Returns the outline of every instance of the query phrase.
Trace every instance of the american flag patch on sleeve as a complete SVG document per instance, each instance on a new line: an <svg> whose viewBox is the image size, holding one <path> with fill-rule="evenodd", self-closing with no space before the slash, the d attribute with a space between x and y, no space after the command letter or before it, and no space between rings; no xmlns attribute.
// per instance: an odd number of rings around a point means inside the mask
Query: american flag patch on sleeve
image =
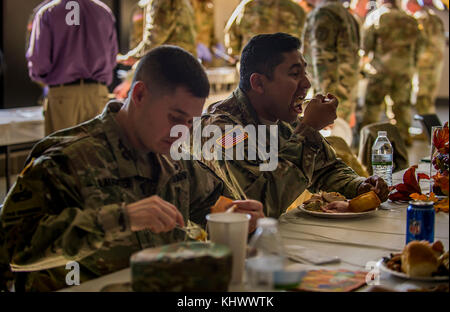
<svg viewBox="0 0 450 312"><path fill-rule="evenodd" d="M227 132L220 138L216 140L216 143L226 149L231 148L241 142L247 139L248 135L241 126L237 126Z"/></svg>

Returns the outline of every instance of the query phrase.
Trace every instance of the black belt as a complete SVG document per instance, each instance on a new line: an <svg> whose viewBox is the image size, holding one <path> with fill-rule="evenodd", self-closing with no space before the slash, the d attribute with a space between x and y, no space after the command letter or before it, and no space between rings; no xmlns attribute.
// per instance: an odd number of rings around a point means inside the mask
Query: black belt
<svg viewBox="0 0 450 312"><path fill-rule="evenodd" d="M105 83L97 81L98 80L90 79L79 79L72 82L62 84L54 85L50 85L50 88L55 87L67 86L74 85L79 85L83 83L84 84L97 84L106 85Z"/></svg>

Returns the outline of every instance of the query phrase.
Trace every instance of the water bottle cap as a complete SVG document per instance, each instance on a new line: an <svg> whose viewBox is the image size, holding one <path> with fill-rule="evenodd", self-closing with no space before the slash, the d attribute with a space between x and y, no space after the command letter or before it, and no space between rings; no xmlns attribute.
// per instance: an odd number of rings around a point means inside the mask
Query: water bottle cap
<svg viewBox="0 0 450 312"><path fill-rule="evenodd" d="M387 136L387 131L378 131L378 136Z"/></svg>
<svg viewBox="0 0 450 312"><path fill-rule="evenodd" d="M257 220L257 227L270 227L277 226L278 222L278 220L273 218L261 218Z"/></svg>

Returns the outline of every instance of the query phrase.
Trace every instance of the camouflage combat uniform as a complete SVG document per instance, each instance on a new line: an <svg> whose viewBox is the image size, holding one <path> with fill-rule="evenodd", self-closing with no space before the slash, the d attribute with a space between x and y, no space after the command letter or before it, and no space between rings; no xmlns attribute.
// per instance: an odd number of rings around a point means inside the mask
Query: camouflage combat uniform
<svg viewBox="0 0 450 312"><path fill-rule="evenodd" d="M249 137L237 145L244 144L244 160L225 160L226 149L222 149L222 160L203 160L225 183L236 197L257 199L263 203L265 216L278 218L289 206L293 201L307 189L314 193L320 190L340 192L349 198L355 197L359 186L365 179L360 177L350 168L337 158L334 151L319 132L308 126L302 124L298 134L294 133L295 125L284 122L278 122L278 165L274 171L260 171L259 164L264 161L248 159ZM224 133L225 125L242 126L252 125L256 127L262 124L250 102L246 94L238 87L228 99L210 106L207 112L202 117L202 129L209 125L217 125ZM269 147L268 140L257 144L264 148ZM266 138L269 138L269 127L267 127L267 134Z"/></svg>
<svg viewBox="0 0 450 312"><path fill-rule="evenodd" d="M237 7L228 21L225 30L225 45L229 55L239 56L241 51L250 39L256 35L266 33L284 32L296 37L301 38L303 28L306 16L304 10L296 3L291 0L243 0Z"/></svg>
<svg viewBox="0 0 450 312"><path fill-rule="evenodd" d="M137 58L141 58L144 54L153 48L165 44L178 46L186 50L195 56L196 54L196 46L195 42L196 38L195 23L195 19L193 10L189 0L148 0L144 8L144 21L143 38L141 42L137 45L135 49L131 50L127 55Z"/></svg>
<svg viewBox="0 0 450 312"><path fill-rule="evenodd" d="M435 100L437 89L439 85L444 61L444 53L446 44L445 31L443 21L430 9L418 10L414 15L419 24L419 28L423 34L420 39L424 40L422 49L418 56L417 68L418 74L418 87L416 109L419 114L430 114L435 112Z"/></svg>
<svg viewBox="0 0 450 312"><path fill-rule="evenodd" d="M216 42L214 31L214 6L212 0L190 0L192 6L194 10L196 31L197 33L196 42L204 44L206 47L211 48Z"/></svg>
<svg viewBox="0 0 450 312"><path fill-rule="evenodd" d="M185 233L178 229L162 234L153 234L149 231L132 232L124 208L126 204L135 202L153 195L157 195L176 206L184 217L202 225L206 223L205 216L223 191L223 182L205 166L197 161L173 161L165 156L151 153L141 153L135 150L124 136L114 118L122 104L118 102L110 102L100 116L81 125L55 133L36 145L29 156L29 162L5 200L1 218L1 230L6 239L0 253L0 260L8 259L14 271L34 271L26 275L26 290L48 291L65 287L66 264L72 260L80 262L81 282L128 267L131 254L141 249L185 240Z"/></svg>
<svg viewBox="0 0 450 312"><path fill-rule="evenodd" d="M309 72L312 78L312 83L315 93L325 94L330 93L336 96L340 102L337 111L338 116L350 123L350 118L354 112L356 107L357 90L359 77L359 59L358 52L360 44L359 26L353 16L336 0L325 0L308 15L303 38L303 53L308 64Z"/></svg>
<svg viewBox="0 0 450 312"><path fill-rule="evenodd" d="M388 4L383 4L367 16L363 29L363 42L362 46L366 56L373 54L369 69L365 68L368 77L368 84L365 98L364 115L361 127L379 121L385 96L389 95L393 102L393 110L399 131L407 144L411 142L408 131L411 123L411 104L412 78L416 67L416 63L419 46L420 34L417 21L396 7Z"/></svg>
<svg viewBox="0 0 450 312"><path fill-rule="evenodd" d="M143 37L144 27L144 7L141 5L143 1L141 1L135 5L132 10L131 19L131 26L132 24L131 30L129 48L132 49L136 48L138 44L142 41Z"/></svg>

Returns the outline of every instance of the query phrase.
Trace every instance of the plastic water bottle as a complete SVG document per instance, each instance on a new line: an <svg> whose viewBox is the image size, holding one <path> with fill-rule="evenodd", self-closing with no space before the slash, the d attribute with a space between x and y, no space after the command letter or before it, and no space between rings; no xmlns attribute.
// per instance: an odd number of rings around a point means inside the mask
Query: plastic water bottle
<svg viewBox="0 0 450 312"><path fill-rule="evenodd" d="M373 174L378 176L384 179L389 186L392 186L393 155L393 148L387 136L387 131L379 131L378 136L372 148L372 161Z"/></svg>
<svg viewBox="0 0 450 312"><path fill-rule="evenodd" d="M285 257L281 236L278 231L278 220L271 218L263 218L257 220L257 228L249 243L249 257L246 263L247 280L251 290L266 291L272 291L275 287L275 273L282 271L284 267Z"/></svg>

